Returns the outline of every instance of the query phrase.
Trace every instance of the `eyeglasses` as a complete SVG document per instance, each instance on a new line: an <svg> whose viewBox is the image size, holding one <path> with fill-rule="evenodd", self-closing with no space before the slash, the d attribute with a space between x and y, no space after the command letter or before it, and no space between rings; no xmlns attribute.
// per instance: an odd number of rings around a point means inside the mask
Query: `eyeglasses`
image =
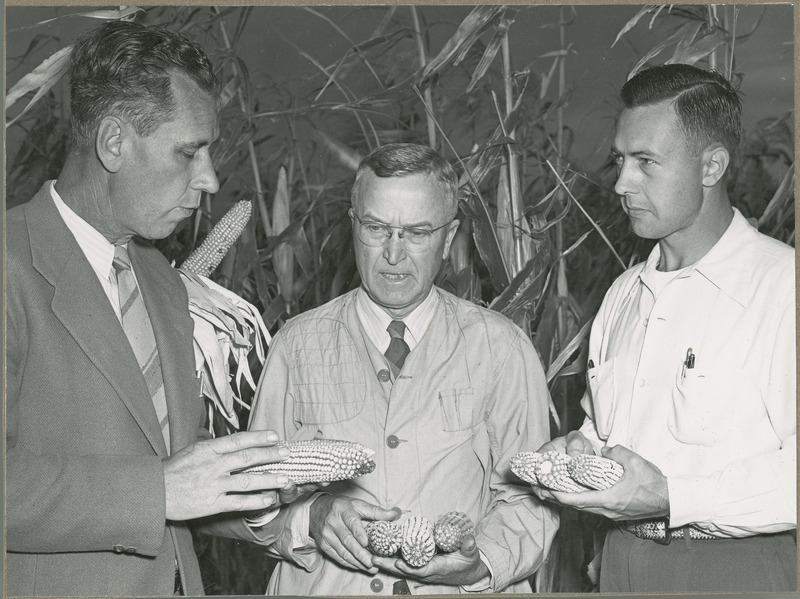
<svg viewBox="0 0 800 599"><path fill-rule="evenodd" d="M393 230L399 230L398 237L402 242L405 249L411 252L423 252L430 248L433 233L451 224L452 220L438 227L432 229L417 227L397 227L374 221L362 220L351 207L348 214L359 222L356 228L358 239L363 243L371 247L381 247L391 238Z"/></svg>

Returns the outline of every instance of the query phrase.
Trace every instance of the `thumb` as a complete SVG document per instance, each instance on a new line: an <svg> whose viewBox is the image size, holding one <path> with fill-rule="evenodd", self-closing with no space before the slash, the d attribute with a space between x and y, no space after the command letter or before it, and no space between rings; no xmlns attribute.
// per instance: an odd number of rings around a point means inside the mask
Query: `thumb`
<svg viewBox="0 0 800 599"><path fill-rule="evenodd" d="M465 536L460 549L461 554L465 557L473 557L478 551L478 550L474 535L469 535Z"/></svg>
<svg viewBox="0 0 800 599"><path fill-rule="evenodd" d="M387 509L357 499L358 503L354 503L354 507L359 515L362 519L371 520L395 520L399 517L401 513L400 509L396 507Z"/></svg>

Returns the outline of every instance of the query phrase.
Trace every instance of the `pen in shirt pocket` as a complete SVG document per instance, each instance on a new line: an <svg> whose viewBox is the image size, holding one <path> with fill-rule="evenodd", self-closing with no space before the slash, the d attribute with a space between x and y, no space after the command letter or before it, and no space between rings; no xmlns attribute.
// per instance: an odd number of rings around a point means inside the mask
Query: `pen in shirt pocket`
<svg viewBox="0 0 800 599"><path fill-rule="evenodd" d="M691 347L690 346L687 350L685 359L682 366L682 370L681 379L685 378L687 369L694 369L696 357Z"/></svg>

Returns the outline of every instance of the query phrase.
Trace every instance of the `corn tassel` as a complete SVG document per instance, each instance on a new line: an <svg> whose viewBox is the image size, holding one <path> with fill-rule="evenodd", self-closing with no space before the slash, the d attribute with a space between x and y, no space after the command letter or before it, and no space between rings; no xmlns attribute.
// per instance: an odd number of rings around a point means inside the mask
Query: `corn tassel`
<svg viewBox="0 0 800 599"><path fill-rule="evenodd" d="M613 485L620 479L624 472L622 465L610 459L590 454L581 454L573 458L567 466L568 471L572 478L579 483L592 489L601 490L607 489Z"/></svg>
<svg viewBox="0 0 800 599"><path fill-rule="evenodd" d="M297 484L340 481L354 478L372 472L376 466L373 460L374 451L358 443L341 440L327 439L313 439L280 442L290 449L290 456L284 461L247 468L242 472L251 473L263 473L284 474Z"/></svg>
<svg viewBox="0 0 800 599"><path fill-rule="evenodd" d="M182 263L181 268L190 270L196 274L207 277L215 270L229 250L241 234L250 218L252 210L252 203L247 200L241 200L232 206L213 228L200 246L194 250L190 256Z"/></svg>

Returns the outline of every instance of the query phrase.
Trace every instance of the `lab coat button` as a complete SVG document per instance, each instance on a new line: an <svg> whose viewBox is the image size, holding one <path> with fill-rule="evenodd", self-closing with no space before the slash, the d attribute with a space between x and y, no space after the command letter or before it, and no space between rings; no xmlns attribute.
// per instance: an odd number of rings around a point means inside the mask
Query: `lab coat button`
<svg viewBox="0 0 800 599"><path fill-rule="evenodd" d="M124 552L124 550L123 546L119 545L115 545L112 550L116 553L120 554Z"/></svg>
<svg viewBox="0 0 800 599"><path fill-rule="evenodd" d="M392 449L397 448L399 444L399 442L398 437L394 435L390 435L387 439L387 446Z"/></svg>
<svg viewBox="0 0 800 599"><path fill-rule="evenodd" d="M377 374L377 377L380 382L388 382L390 379L390 374L389 370L385 369L381 369Z"/></svg>
<svg viewBox="0 0 800 599"><path fill-rule="evenodd" d="M379 579L376 578L370 581L370 588L373 592L378 593L382 591L383 587L383 582Z"/></svg>

